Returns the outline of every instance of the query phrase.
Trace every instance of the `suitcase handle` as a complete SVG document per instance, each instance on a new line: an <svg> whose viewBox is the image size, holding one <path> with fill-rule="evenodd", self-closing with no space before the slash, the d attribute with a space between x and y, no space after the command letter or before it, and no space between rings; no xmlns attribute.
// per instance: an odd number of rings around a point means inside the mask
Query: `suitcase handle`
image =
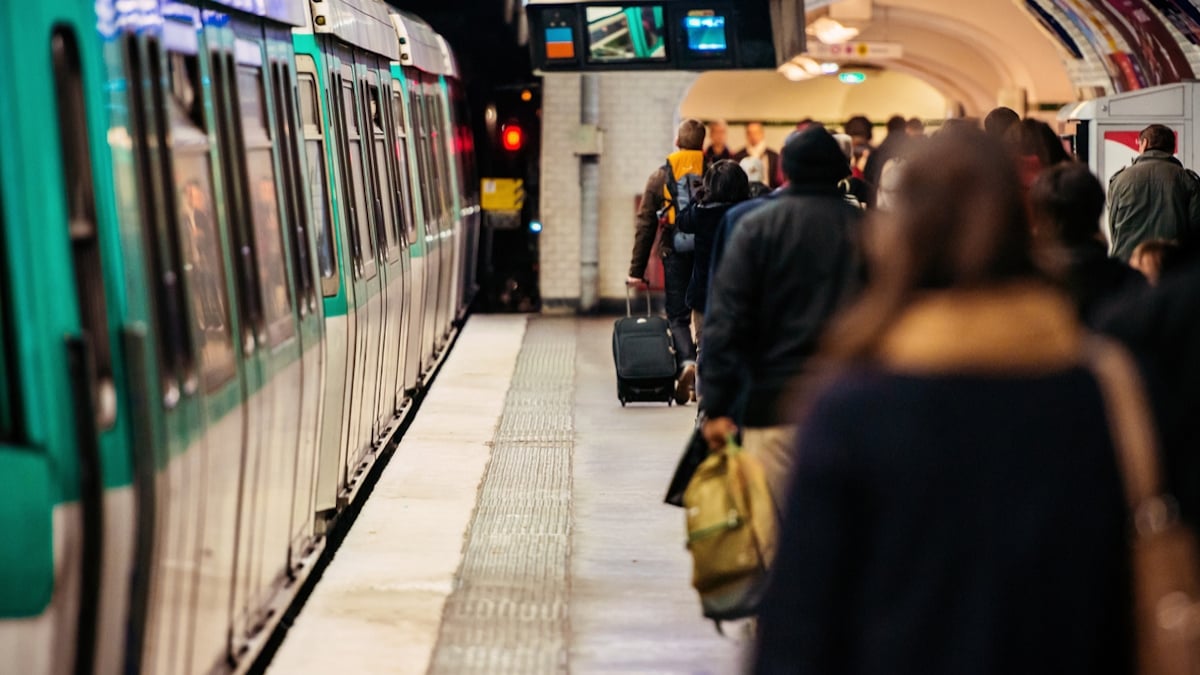
<svg viewBox="0 0 1200 675"><path fill-rule="evenodd" d="M626 284L626 295L627 317L632 317L631 288L631 284ZM647 317L652 316L652 303L649 285L645 284L645 291L647 306Z"/></svg>

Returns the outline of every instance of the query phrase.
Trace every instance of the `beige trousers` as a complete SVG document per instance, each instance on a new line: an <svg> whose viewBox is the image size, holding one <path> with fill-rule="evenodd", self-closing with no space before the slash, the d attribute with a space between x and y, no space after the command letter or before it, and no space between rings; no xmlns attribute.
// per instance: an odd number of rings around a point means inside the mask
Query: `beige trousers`
<svg viewBox="0 0 1200 675"><path fill-rule="evenodd" d="M786 492L788 488L794 463L794 443L797 430L795 426L787 425L761 428L747 428L743 430L742 443L744 450L758 459L765 473L772 500L778 516L782 518L787 501Z"/></svg>
<svg viewBox="0 0 1200 675"><path fill-rule="evenodd" d="M704 316L703 312L693 310L691 314L692 329L694 340L698 350L700 349L703 330Z"/></svg>

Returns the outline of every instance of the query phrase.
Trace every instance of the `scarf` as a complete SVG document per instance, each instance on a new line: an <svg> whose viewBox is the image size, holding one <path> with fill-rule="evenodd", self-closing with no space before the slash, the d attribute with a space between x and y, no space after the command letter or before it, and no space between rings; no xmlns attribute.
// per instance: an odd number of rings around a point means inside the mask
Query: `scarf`
<svg viewBox="0 0 1200 675"><path fill-rule="evenodd" d="M1034 281L1022 281L988 288L933 291L919 298L905 310L880 341L877 355L886 368L900 372L919 374L1036 375L1060 371L1080 363L1084 332L1073 306L1065 295L1045 284Z"/></svg>

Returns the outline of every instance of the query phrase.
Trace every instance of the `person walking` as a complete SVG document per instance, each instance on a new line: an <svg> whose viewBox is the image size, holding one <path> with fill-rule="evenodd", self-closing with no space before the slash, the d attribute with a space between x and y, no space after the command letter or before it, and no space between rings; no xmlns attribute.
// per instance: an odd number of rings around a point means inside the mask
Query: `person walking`
<svg viewBox="0 0 1200 675"><path fill-rule="evenodd" d="M1072 302L1037 272L1017 171L1001 157L1004 147L981 131L935 136L911 161L888 222L871 231L870 285L823 340L824 355L838 370L806 411L795 451L797 461L772 576L759 616L755 673L920 673L924 675L1132 673L1133 614L1126 502L1099 384L1082 362L1086 341Z"/></svg>
<svg viewBox="0 0 1200 675"><path fill-rule="evenodd" d="M712 448L719 448L740 428L744 449L758 457L764 468L775 505L781 508L792 461L793 426L789 421L784 400L794 381L812 370L810 361L828 317L857 289L860 277L858 227L862 211L846 201L837 184L851 172L839 145L823 127L812 127L792 135L783 149L783 168L790 182L780 195L747 215L736 227L716 271L709 293L705 327L705 353L700 372L700 396L704 435Z"/></svg>
<svg viewBox="0 0 1200 675"><path fill-rule="evenodd" d="M1164 125L1154 124L1143 129L1139 135L1139 154L1131 166L1116 173L1109 182L1109 230L1112 243L1111 255L1127 263L1139 242L1152 239L1176 240L1185 254L1189 254L1200 238L1200 178L1174 157L1176 139L1174 131Z"/></svg>
<svg viewBox="0 0 1200 675"><path fill-rule="evenodd" d="M909 142L910 138L906 130L906 120L902 117L897 115L890 118L887 123L887 136L871 154L868 158L865 166L863 179L867 185L868 206L875 206L876 196L880 186L883 169L888 162L900 154L904 146Z"/></svg>
<svg viewBox="0 0 1200 675"><path fill-rule="evenodd" d="M660 229L659 248L663 261L665 299L677 364L676 402L684 404L692 397L696 375L696 347L691 328L691 312L686 303L686 292L692 276L694 252L676 244L677 203L682 199L690 199L686 192L692 179L699 180L704 174L704 143L706 131L702 122L688 118L679 125L676 140L677 151L668 155L665 163L651 174L646 184L636 219L633 252L627 280L628 285L645 285L646 269ZM677 243L691 245L690 241L682 239Z"/></svg>
<svg viewBox="0 0 1200 675"><path fill-rule="evenodd" d="M686 301L692 312L692 323L698 347L702 347L702 326L707 303L708 286L713 247L717 229L724 215L734 206L750 198L750 183L747 175L738 164L730 160L722 160L711 166L705 174L702 196L680 214L678 221L679 231L695 235L695 258L691 280L687 288Z"/></svg>
<svg viewBox="0 0 1200 675"><path fill-rule="evenodd" d="M724 120L715 120L708 126L708 146L705 151L706 166L711 166L720 160L733 160L733 153L727 144L728 126Z"/></svg>
<svg viewBox="0 0 1200 675"><path fill-rule="evenodd" d="M1103 186L1086 165L1079 163L1061 163L1042 172L1029 188L1028 199L1033 227L1038 239L1052 251L1051 261L1061 264L1066 288L1085 323L1091 320L1099 308L1124 294L1139 291L1146 287L1146 279L1140 272L1109 256L1099 227L1105 201Z"/></svg>
<svg viewBox="0 0 1200 675"><path fill-rule="evenodd" d="M777 188L781 185L780 157L778 153L768 147L766 139L765 128L762 122L748 122L745 127L746 145L743 149L734 155L733 160L740 162L749 156L758 159L763 163L764 173L764 181L772 188Z"/></svg>

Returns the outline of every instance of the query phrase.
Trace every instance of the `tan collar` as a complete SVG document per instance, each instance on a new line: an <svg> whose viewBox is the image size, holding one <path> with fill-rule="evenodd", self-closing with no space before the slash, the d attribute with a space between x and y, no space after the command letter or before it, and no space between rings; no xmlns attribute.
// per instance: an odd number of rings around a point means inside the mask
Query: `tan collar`
<svg viewBox="0 0 1200 675"><path fill-rule="evenodd" d="M1028 375L1058 371L1079 363L1084 331L1077 319L1074 308L1066 297L1046 285L1034 282L1021 282L993 288L938 291L923 296L906 309L880 341L878 355L881 363L892 371L928 374L985 374Z"/></svg>

